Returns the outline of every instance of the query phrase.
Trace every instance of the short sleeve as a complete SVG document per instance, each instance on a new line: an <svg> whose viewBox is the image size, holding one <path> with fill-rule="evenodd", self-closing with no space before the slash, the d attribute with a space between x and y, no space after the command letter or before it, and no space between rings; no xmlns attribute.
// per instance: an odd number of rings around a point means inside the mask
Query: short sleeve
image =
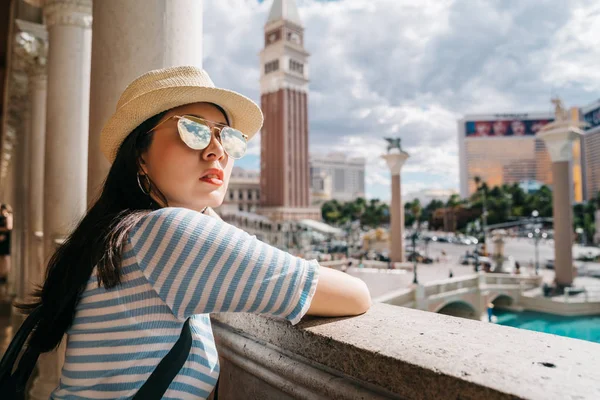
<svg viewBox="0 0 600 400"><path fill-rule="evenodd" d="M308 261L291 255L259 240L242 230L215 218L191 210L180 208L166 208L152 212L144 217L130 232L129 241L140 269L159 296L171 309L176 316L184 318L194 314L221 312L245 312L265 314L290 320L294 325L306 313L316 289L319 265L316 261Z"/></svg>

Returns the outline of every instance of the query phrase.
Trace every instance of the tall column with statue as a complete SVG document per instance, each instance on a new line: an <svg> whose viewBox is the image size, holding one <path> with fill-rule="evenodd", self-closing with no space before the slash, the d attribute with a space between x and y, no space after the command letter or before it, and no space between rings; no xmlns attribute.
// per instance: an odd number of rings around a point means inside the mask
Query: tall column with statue
<svg viewBox="0 0 600 400"><path fill-rule="evenodd" d="M381 155L386 161L391 173L392 188L390 210L390 217L391 221L390 228L390 250L389 254L392 262L404 262L404 245L403 241L404 221L404 208L402 203L401 184L401 168L410 155L401 149L401 139L397 138L384 138L388 141L387 154Z"/></svg>
<svg viewBox="0 0 600 400"><path fill-rule="evenodd" d="M570 164L573 152L572 147L573 142L579 140L583 133L580 128L582 123L572 119L568 110L564 109L561 100L557 98L551 101L555 106L555 121L545 126L538 132L537 136L544 140L552 161L553 191L554 250L555 258L555 280L558 287L572 286L574 276L572 255L573 233L573 213L571 201L572 189L570 183Z"/></svg>

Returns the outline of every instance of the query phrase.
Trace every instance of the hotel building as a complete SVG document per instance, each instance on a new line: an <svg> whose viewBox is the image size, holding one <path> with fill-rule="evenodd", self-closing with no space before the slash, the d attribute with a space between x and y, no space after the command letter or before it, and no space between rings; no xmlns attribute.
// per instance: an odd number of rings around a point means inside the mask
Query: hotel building
<svg viewBox="0 0 600 400"><path fill-rule="evenodd" d="M460 177L460 193L462 197L468 197L476 191L474 178L478 176L490 187L502 185L535 181L547 185L552 186L551 160L543 141L536 138L535 134L546 124L554 119L553 112L537 113L499 114L467 115L458 122ZM579 141L573 144L573 156L571 169L572 202L579 202L583 200L584 194L581 142ZM579 109L571 109L572 119L579 119Z"/></svg>
<svg viewBox="0 0 600 400"><path fill-rule="evenodd" d="M600 191L600 100L584 107L580 111L581 117L588 125L584 128L583 145L583 152L585 184L585 200L592 200Z"/></svg>

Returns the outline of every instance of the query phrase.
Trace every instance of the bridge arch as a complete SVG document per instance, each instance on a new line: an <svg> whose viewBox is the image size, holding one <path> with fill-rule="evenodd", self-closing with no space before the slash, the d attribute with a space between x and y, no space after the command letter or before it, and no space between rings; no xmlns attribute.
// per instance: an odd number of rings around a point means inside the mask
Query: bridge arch
<svg viewBox="0 0 600 400"><path fill-rule="evenodd" d="M479 316L474 306L466 301L458 300L451 300L439 306L435 311L437 313L463 318L470 319L474 319L478 320Z"/></svg>
<svg viewBox="0 0 600 400"><path fill-rule="evenodd" d="M488 301L494 305L494 307L500 308L507 307L511 306L515 301L514 297L506 293L498 292L500 293L492 293L488 299Z"/></svg>

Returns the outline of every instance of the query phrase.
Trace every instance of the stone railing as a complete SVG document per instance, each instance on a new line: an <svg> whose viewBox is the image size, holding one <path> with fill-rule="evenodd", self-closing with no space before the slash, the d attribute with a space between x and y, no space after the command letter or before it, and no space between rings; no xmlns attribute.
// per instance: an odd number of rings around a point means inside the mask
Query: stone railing
<svg viewBox="0 0 600 400"><path fill-rule="evenodd" d="M484 283L488 285L516 285L536 287L541 285L543 281L543 277L541 275L535 276L517 275L497 274L491 273L487 273L484 275Z"/></svg>
<svg viewBox="0 0 600 400"><path fill-rule="evenodd" d="M478 288L479 279L478 275L470 275L465 277L451 278L438 281L429 282L424 285L425 291L425 295L428 296L439 294L443 294L449 292L454 291L465 288Z"/></svg>
<svg viewBox="0 0 600 400"><path fill-rule="evenodd" d="M342 260L324 261L320 261L319 264L326 267L336 269L342 269L342 267L347 266L350 260L352 261L352 267L358 267L361 261L357 259L341 259ZM362 263L364 268L385 269L390 269L390 263L386 262L371 260L363 260ZM413 267L411 263L400 262L392 263L392 269L399 269L408 270L412 271Z"/></svg>
<svg viewBox="0 0 600 400"><path fill-rule="evenodd" d="M431 399L600 399L600 358L593 355L598 353L598 344L475 321L376 303L368 313L357 317L329 319L308 317L295 327L284 321L245 314L221 314L213 317L213 327L221 360L220 396L224 399Z"/></svg>

